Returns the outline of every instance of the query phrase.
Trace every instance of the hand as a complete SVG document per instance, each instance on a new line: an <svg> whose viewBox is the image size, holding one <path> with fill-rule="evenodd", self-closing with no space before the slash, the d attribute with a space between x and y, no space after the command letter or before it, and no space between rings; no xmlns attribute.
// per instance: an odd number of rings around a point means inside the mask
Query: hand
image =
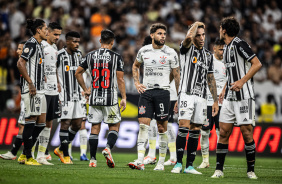
<svg viewBox="0 0 282 184"><path fill-rule="evenodd" d="M29 92L31 96L35 96L36 94L36 89L33 83L29 83L28 87L29 85Z"/></svg>
<svg viewBox="0 0 282 184"><path fill-rule="evenodd" d="M224 99L225 91L222 91L219 96L218 100L219 104L222 104Z"/></svg>
<svg viewBox="0 0 282 184"><path fill-rule="evenodd" d="M138 83L135 83L136 88L138 92L138 93L142 94L141 93L145 92L146 87L142 84Z"/></svg>
<svg viewBox="0 0 282 184"><path fill-rule="evenodd" d="M218 102L215 102L212 107L212 117L215 117L218 113L219 109Z"/></svg>
<svg viewBox="0 0 282 184"><path fill-rule="evenodd" d="M126 108L126 99L122 99L120 102L120 107L118 107L122 110L120 111L123 112ZM122 108L123 109L121 109L121 108Z"/></svg>
<svg viewBox="0 0 282 184"><path fill-rule="evenodd" d="M229 89L235 91L237 92L241 90L240 89L243 87L244 83L242 80L239 80L233 83L231 83L232 87Z"/></svg>
<svg viewBox="0 0 282 184"><path fill-rule="evenodd" d="M57 83L58 92L60 93L61 92L61 88L60 83Z"/></svg>
<svg viewBox="0 0 282 184"><path fill-rule="evenodd" d="M89 100L89 97L91 93L92 92L88 89L87 91L84 91L84 95L87 101Z"/></svg>
<svg viewBox="0 0 282 184"><path fill-rule="evenodd" d="M174 111L176 115L178 112L178 102L177 100L174 106Z"/></svg>

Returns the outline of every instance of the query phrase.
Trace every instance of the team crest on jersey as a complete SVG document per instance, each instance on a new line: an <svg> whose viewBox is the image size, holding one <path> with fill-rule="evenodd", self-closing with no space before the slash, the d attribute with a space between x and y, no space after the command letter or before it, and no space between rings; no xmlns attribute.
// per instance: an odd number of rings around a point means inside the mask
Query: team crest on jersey
<svg viewBox="0 0 282 184"><path fill-rule="evenodd" d="M197 63L197 57L194 57L192 62L195 64Z"/></svg>
<svg viewBox="0 0 282 184"><path fill-rule="evenodd" d="M24 51L24 53L28 53L29 52L29 48L25 48Z"/></svg>
<svg viewBox="0 0 282 184"><path fill-rule="evenodd" d="M165 64L166 62L166 60L164 60L168 57L162 56L164 57L159 57L161 58L159 62L162 64Z"/></svg>
<svg viewBox="0 0 282 184"><path fill-rule="evenodd" d="M145 106L141 106L140 108L139 106L139 114L145 114L146 110L145 109L146 107Z"/></svg>

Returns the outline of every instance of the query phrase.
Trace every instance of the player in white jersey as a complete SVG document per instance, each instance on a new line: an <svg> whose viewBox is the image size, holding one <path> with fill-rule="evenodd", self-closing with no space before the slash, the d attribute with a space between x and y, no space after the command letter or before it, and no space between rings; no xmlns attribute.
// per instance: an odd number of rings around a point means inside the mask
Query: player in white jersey
<svg viewBox="0 0 282 184"><path fill-rule="evenodd" d="M167 148L167 125L169 114L169 108L170 96L169 92L170 86L170 73L172 72L175 82L175 86L178 91L179 84L179 66L178 57L175 51L171 48L165 45L166 33L166 26L162 24L157 23L150 26L150 35L152 39L152 43L141 48L138 53L132 68L133 77L137 91L141 94L139 99L138 108L139 133L137 142L138 156L137 160L128 164L131 169L144 170L144 156L148 139L148 132L151 119L154 117L158 123L159 141L159 160L157 165L154 170L164 170L164 164ZM142 63L144 63L143 85L139 81L139 71Z"/></svg>
<svg viewBox="0 0 282 184"><path fill-rule="evenodd" d="M201 133L201 137L200 141L201 147L201 151L203 160L199 167L197 168L208 168L209 166L209 138L210 132L215 124L216 133L218 138L219 138L219 118L221 106L221 104L219 104L219 109L218 113L214 118L212 115L212 108L213 102L214 104L213 98L209 90L207 90L208 94L207 95L207 118L208 124L203 126L202 125ZM214 43L213 50L214 52L213 56L214 72L214 76L216 83L217 91L217 95L219 96L226 82L226 70L225 66L223 62L223 48L225 43L221 40L217 39Z"/></svg>
<svg viewBox="0 0 282 184"><path fill-rule="evenodd" d="M209 87L214 101L212 108L212 117L218 114L218 105L216 85L213 73L213 60L211 52L204 48L205 34L205 25L201 22L195 22L189 29L185 39L181 44L180 49L181 82L180 82L178 103L179 109L174 109L179 111L179 130L176 141L177 155L177 162L171 173L181 173L182 169L182 160L184 151L186 144L186 139L189 127L189 136L187 144L187 154L186 167L183 173L192 174L202 174L194 169L193 164L195 158L201 126L207 124L206 118L207 114L206 96L207 86Z"/></svg>
<svg viewBox="0 0 282 184"><path fill-rule="evenodd" d="M21 146L23 141L22 139L22 135L24 127L25 121L24 115L25 111L24 103L21 99L20 107L21 106L20 116L19 116L18 120L18 124L19 130L15 140L13 144L13 148L11 150L4 154L0 154L0 158L7 160L15 160L17 157L17 153ZM21 42L18 46L17 51L16 51L19 57L21 56L23 49L23 47L26 42ZM21 162L21 158L19 156L19 158Z"/></svg>
<svg viewBox="0 0 282 184"><path fill-rule="evenodd" d="M42 47L41 42L46 39L48 32L47 27L44 21L40 19L32 20L28 19L27 22L27 29L29 29L33 35L24 45L23 52L17 64L19 70L22 76L21 79L21 97L25 104L25 127L23 133L24 150L23 154L26 155L26 160L23 162L28 165L40 165L36 160L32 158L31 150L34 143L42 129L44 128L46 119L46 101L44 91L44 55ZM37 126L35 126L35 121L36 123Z"/></svg>
<svg viewBox="0 0 282 184"><path fill-rule="evenodd" d="M255 103L253 83L252 78L262 65L247 43L236 36L240 30L240 26L237 20L232 17L227 17L222 20L220 24L220 38L225 42L226 46L224 52L224 61L227 71L228 80L219 97L220 101L223 102L219 119L220 135L217 146L216 155L217 153L216 169L212 178L220 178L224 176L223 169L225 159L228 149L229 138L232 132L235 121L240 127L245 144L245 148L247 164L247 176L251 179L258 179L254 172L255 158L255 143L253 137L253 127L255 124L255 108L254 110ZM223 100L224 93L226 98Z"/></svg>

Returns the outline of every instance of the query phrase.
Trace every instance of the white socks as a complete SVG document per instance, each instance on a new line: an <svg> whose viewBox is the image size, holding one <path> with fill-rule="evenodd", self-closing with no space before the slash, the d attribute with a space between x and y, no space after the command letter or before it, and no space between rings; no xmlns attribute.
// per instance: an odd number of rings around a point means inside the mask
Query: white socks
<svg viewBox="0 0 282 184"><path fill-rule="evenodd" d="M138 158L138 159L142 164L143 162L145 153L148 140L148 134L149 126L144 124L139 124L139 132L137 142Z"/></svg>
<svg viewBox="0 0 282 184"><path fill-rule="evenodd" d="M38 137L39 142L38 151L37 158L44 157L45 159L45 152L47 148L49 142L51 130L51 128L47 127L45 127L41 132L39 135L39 139Z"/></svg>
<svg viewBox="0 0 282 184"><path fill-rule="evenodd" d="M205 162L209 163L209 138L210 130L202 130L201 128L201 140L200 138L201 149L203 160L203 162Z"/></svg>
<svg viewBox="0 0 282 184"><path fill-rule="evenodd" d="M80 155L81 157L84 153L86 156L87 146L87 130L85 129L81 130L79 130L80 142Z"/></svg>
<svg viewBox="0 0 282 184"><path fill-rule="evenodd" d="M168 141L167 132L163 132L165 133L159 133L159 163L164 164L165 159L167 150L167 143Z"/></svg>
<svg viewBox="0 0 282 184"><path fill-rule="evenodd" d="M149 147L148 156L152 157L150 158L155 158L156 156L156 143L158 130L157 125L157 123L155 119L154 119L150 122L149 135Z"/></svg>
<svg viewBox="0 0 282 184"><path fill-rule="evenodd" d="M171 161L175 161L177 160L176 155L176 135L174 130L173 127L172 123L168 123L167 125L167 129L168 145L170 153L170 159Z"/></svg>

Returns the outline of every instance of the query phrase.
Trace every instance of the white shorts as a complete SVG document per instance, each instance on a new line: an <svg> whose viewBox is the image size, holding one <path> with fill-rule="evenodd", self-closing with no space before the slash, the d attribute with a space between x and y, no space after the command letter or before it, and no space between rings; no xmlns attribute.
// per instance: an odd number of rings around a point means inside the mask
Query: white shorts
<svg viewBox="0 0 282 184"><path fill-rule="evenodd" d="M25 123L25 107L24 102L25 101L21 100L20 107L21 107L20 114L18 119L18 123L24 125Z"/></svg>
<svg viewBox="0 0 282 184"><path fill-rule="evenodd" d="M253 124L251 125L255 126L255 101L252 99L248 99L246 100L236 101L232 101L224 100L222 106L219 119L219 122L228 123L233 123L237 126L248 124Z"/></svg>
<svg viewBox="0 0 282 184"><path fill-rule="evenodd" d="M75 102L71 102L67 101L69 102L62 102L62 112L60 120L61 119L72 119L85 118L86 116L86 108L85 103L84 103L80 101Z"/></svg>
<svg viewBox="0 0 282 184"><path fill-rule="evenodd" d="M116 105L112 106L89 106L89 108L88 119L89 123L97 124L102 122L104 119L104 123L109 124L115 124L121 121L121 117L119 107L117 103Z"/></svg>
<svg viewBox="0 0 282 184"><path fill-rule="evenodd" d="M206 99L199 97L195 95L188 95L185 93L181 93L179 98L178 105L179 109L178 118L180 120L182 119L187 120L191 120L192 123L198 124L207 125L207 103Z"/></svg>
<svg viewBox="0 0 282 184"><path fill-rule="evenodd" d="M42 114L42 113L46 113L46 105L47 107L46 101L45 94L43 94L37 93L35 96L31 97L29 93L25 93L27 94L22 94L21 97L24 102L25 110L24 114L25 113L24 117L27 118L29 118L31 116L38 116Z"/></svg>

